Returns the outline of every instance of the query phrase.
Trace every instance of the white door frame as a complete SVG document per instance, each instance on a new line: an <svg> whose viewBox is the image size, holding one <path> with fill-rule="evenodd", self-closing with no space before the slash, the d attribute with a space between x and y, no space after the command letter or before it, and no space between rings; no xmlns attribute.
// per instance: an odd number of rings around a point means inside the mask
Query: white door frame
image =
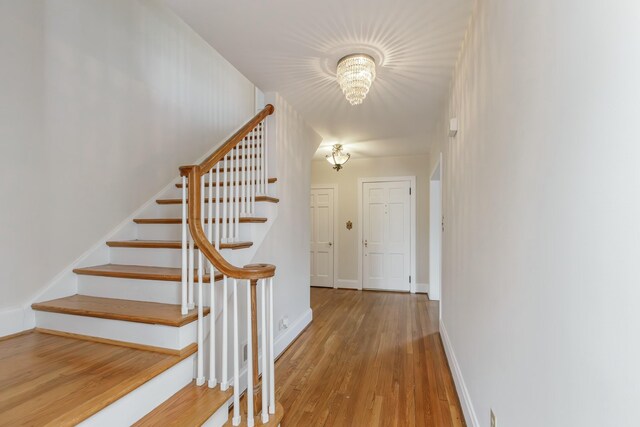
<svg viewBox="0 0 640 427"><path fill-rule="evenodd" d="M411 227L410 240L410 248L411 252L410 257L410 273L411 277L410 292L415 294L416 290L416 198L416 176L397 176L393 177L382 177L358 178L358 218L359 222L358 227L358 258L358 289L363 290L363 231L362 227L363 221L363 187L364 183L386 182L394 182L409 181L411 190L410 201L410 212L411 216L410 223Z"/></svg>
<svg viewBox="0 0 640 427"><path fill-rule="evenodd" d="M429 284L428 289L429 299L434 300L441 300L442 276L442 192L442 152L439 157L430 174L429 227Z"/></svg>
<svg viewBox="0 0 640 427"><path fill-rule="evenodd" d="M338 222L337 217L339 211L338 208L338 184L312 184L311 187L312 190L317 189L333 189L333 258L333 274L334 280L333 288L337 290L338 276L338 261L339 257L337 256L339 251L338 238L339 234L337 226Z"/></svg>

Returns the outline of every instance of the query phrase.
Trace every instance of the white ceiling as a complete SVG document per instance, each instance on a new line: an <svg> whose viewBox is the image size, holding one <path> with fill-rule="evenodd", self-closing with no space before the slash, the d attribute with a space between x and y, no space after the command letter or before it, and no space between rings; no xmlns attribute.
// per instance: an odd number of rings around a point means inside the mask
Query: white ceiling
<svg viewBox="0 0 640 427"><path fill-rule="evenodd" d="M317 155L321 157L332 143L341 142L354 157L360 157L426 153L429 148L427 138L445 98L470 14L473 0L217 0L164 0L168 5L241 72L265 92L278 91L301 113L310 125L324 137L323 146ZM377 60L377 77L364 104L352 107L344 97L335 79L336 61L347 53L369 53Z"/></svg>

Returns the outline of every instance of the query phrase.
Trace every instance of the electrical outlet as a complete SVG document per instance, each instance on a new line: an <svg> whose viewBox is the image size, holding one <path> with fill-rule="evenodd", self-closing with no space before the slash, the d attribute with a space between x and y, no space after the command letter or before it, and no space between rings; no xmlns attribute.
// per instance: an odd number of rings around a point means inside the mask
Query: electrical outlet
<svg viewBox="0 0 640 427"><path fill-rule="evenodd" d="M495 415L492 409L490 411L490 426L493 427L497 427L497 420Z"/></svg>
<svg viewBox="0 0 640 427"><path fill-rule="evenodd" d="M288 316L286 316L282 318L279 323L279 330L284 330L288 328L289 326L289 321Z"/></svg>
<svg viewBox="0 0 640 427"><path fill-rule="evenodd" d="M242 361L243 365L247 363L248 357L248 343L245 342L242 346ZM259 329L258 332L258 348L260 349L262 345L261 329Z"/></svg>

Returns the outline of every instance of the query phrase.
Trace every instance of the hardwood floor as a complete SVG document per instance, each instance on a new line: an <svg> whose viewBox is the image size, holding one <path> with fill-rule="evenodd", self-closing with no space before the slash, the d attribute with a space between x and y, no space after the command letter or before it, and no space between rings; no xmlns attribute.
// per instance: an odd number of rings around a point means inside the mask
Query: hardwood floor
<svg viewBox="0 0 640 427"><path fill-rule="evenodd" d="M311 301L314 320L309 327L278 360L276 367L277 400L283 405L285 414L282 426L385 426L465 426L464 420L438 330L438 305L422 295L311 288Z"/></svg>

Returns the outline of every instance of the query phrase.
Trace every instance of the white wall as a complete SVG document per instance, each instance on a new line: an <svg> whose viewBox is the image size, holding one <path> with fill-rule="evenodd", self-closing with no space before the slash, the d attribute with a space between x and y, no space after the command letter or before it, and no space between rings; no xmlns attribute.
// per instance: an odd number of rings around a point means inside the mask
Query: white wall
<svg viewBox="0 0 640 427"><path fill-rule="evenodd" d="M254 114L254 86L168 9L156 1L104 0L9 0L0 2L0 119L0 185L3 204L0 213L0 310L28 303L55 276L176 176L178 166L194 161Z"/></svg>
<svg viewBox="0 0 640 427"><path fill-rule="evenodd" d="M278 335L287 334L286 330L278 330L278 324L283 317L289 317L292 332L307 325L295 322L311 321L309 280L310 274L310 261L309 254L310 240L308 231L310 226L309 212L311 159L322 139L280 95L267 93L266 102L274 105L275 111L269 122L269 141L276 141L275 155L270 157L269 175L277 178L277 192L275 196L279 198L278 215L254 258L255 262L269 263L276 265L276 275L274 285L274 320L276 324L276 339L287 344L293 336L280 340Z"/></svg>
<svg viewBox="0 0 640 427"><path fill-rule="evenodd" d="M350 287L358 278L358 230L361 225L358 216L358 178L401 176L416 176L416 239L416 259L418 292L426 292L429 275L428 254L429 236L428 222L429 182L429 155L415 155L417 156L379 157L351 159L340 172L336 172L326 160L312 162L312 185L336 184L338 188L338 217L334 219L336 227L334 228L338 238L334 256L338 262L338 275L336 279L339 287ZM354 224L352 230L347 230L346 221L350 221Z"/></svg>
<svg viewBox="0 0 640 427"><path fill-rule="evenodd" d="M466 389L459 388L472 404L480 426L489 426L489 410L494 408L499 426L537 427L596 426L638 426L637 406L640 401L640 220L640 148L637 125L640 114L639 3L635 0L602 1L552 0L522 1L480 0L455 75L448 111L444 110L437 144L444 150L444 266L442 305L445 331L450 343L449 358L455 355ZM461 130L450 142L445 134L449 116L458 116Z"/></svg>

